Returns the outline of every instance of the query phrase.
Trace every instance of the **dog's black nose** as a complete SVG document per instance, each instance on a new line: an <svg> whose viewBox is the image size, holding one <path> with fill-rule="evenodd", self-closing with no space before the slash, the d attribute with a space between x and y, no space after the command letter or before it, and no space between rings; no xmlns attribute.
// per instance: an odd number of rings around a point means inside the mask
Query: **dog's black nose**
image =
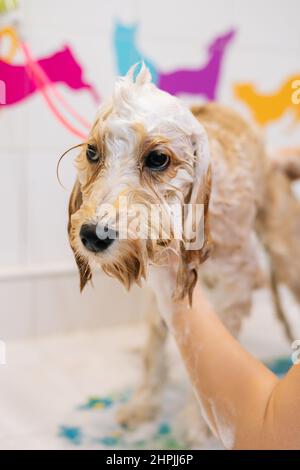
<svg viewBox="0 0 300 470"><path fill-rule="evenodd" d="M81 228L80 233L80 237L82 242L86 249L92 252L97 253L105 250L112 244L116 237L117 233L113 230L107 227L100 227L96 225L90 224L84 224Z"/></svg>

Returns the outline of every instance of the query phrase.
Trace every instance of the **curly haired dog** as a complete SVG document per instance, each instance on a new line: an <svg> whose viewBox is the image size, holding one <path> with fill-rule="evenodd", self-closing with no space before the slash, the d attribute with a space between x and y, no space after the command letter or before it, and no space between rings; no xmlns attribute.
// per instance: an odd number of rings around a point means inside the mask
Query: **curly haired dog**
<svg viewBox="0 0 300 470"><path fill-rule="evenodd" d="M93 269L98 265L109 275L119 279L128 289L133 282L140 283L142 278L150 279L155 299L150 307L149 336L144 355L144 372L142 382L129 404L120 410L119 421L133 426L153 417L159 407L160 395L166 375L164 352L167 331L158 311L165 304L155 283L155 270L170 247L179 253L179 261L175 297L191 296L198 277L207 290L220 317L234 335L238 334L243 318L250 312L252 293L264 279L259 260L257 247L259 239L269 256L275 303L279 316L283 320L277 288L279 282L286 283L300 302L300 246L297 238L300 233L300 208L291 190L288 179L281 170L274 169L266 158L261 138L254 129L233 111L213 103L188 109L182 101L156 88L146 67L142 67L135 79L134 69L118 81L111 99L101 107L87 141L81 145L81 151L76 161L78 176L69 202L69 239L80 271L81 290L91 278ZM119 199L124 195L129 206L139 202L148 212L153 204L160 204L164 209L163 226L171 216L168 208L171 204L199 204L203 206L204 226L202 245L190 250L186 239L175 240L172 230L168 241L158 236L155 240L139 237L120 238L115 228L101 211L103 206L111 205L119 218L122 211ZM194 421L197 413L190 405L188 413ZM99 234L99 228L104 228L105 236ZM204 428L199 424L197 432ZM291 335L286 323L287 334ZM155 226L157 231L163 227Z"/></svg>

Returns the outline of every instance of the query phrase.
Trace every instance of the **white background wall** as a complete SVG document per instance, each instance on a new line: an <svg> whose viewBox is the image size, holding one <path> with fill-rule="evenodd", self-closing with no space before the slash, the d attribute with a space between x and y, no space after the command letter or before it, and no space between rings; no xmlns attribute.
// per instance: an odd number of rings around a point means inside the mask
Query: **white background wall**
<svg viewBox="0 0 300 470"><path fill-rule="evenodd" d="M79 327L89 327L136 318L136 313L142 310L142 294L137 288L129 297L116 282L100 274L96 282L96 289L89 288L81 297L78 292L78 281L66 234L68 191L64 191L56 181L55 168L59 155L69 146L79 142L55 120L45 105L41 96L36 94L24 103L0 110L0 170L1 174L0 195L1 224L0 239L0 337L4 339L66 330ZM70 44L80 62L84 65L86 80L94 82L103 98L111 92L117 71L112 42L113 27L116 19L126 23L139 22L138 46L164 71L182 67L197 67L206 60L205 47L213 37L233 27L237 28L238 34L228 51L220 84L220 99L249 115L245 107L232 99L232 83L253 81L265 92L275 90L286 77L300 72L300 7L299 0L188 0L175 2L171 0L28 0L22 0L22 31L35 57L46 55L59 49L66 43ZM287 116L265 130L267 144L270 149L300 142L299 125L291 129L291 117ZM96 107L85 91L75 93L61 86L61 90L74 107L89 120L93 119ZM70 190L74 177L71 154L62 165L62 180Z"/></svg>

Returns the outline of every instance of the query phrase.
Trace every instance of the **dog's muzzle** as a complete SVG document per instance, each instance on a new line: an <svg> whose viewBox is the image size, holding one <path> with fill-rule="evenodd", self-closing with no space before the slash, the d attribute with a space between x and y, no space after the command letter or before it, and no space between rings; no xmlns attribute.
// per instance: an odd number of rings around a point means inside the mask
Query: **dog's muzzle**
<svg viewBox="0 0 300 470"><path fill-rule="evenodd" d="M81 226L80 234L80 238L82 243L87 250L94 253L104 252L115 240L117 237L117 232L112 229L108 227L100 227L96 225L92 224L85 224Z"/></svg>

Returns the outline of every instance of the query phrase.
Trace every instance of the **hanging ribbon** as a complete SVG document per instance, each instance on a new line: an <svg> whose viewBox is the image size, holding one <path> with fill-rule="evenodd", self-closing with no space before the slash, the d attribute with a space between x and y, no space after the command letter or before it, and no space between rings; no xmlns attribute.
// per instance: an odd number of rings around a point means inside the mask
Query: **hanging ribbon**
<svg viewBox="0 0 300 470"><path fill-rule="evenodd" d="M18 49L19 45L19 43L17 35L13 28L9 27L5 27L0 30L0 39L2 39L5 37L9 38L10 42L9 50L6 54L1 56L3 60L9 63L11 63Z"/></svg>
<svg viewBox="0 0 300 470"><path fill-rule="evenodd" d="M88 129L91 127L89 123L77 113L69 103L67 103L49 79L39 64L35 61L33 59L28 47L24 42L20 41L20 45L25 57L25 61L27 66L31 73L33 81L45 100L47 105L61 123L65 127L72 133L78 137L85 140L87 136L86 134L77 129L73 125L69 123L67 119L61 114L52 101L46 90L48 86L49 87L58 100L73 116L76 119Z"/></svg>

